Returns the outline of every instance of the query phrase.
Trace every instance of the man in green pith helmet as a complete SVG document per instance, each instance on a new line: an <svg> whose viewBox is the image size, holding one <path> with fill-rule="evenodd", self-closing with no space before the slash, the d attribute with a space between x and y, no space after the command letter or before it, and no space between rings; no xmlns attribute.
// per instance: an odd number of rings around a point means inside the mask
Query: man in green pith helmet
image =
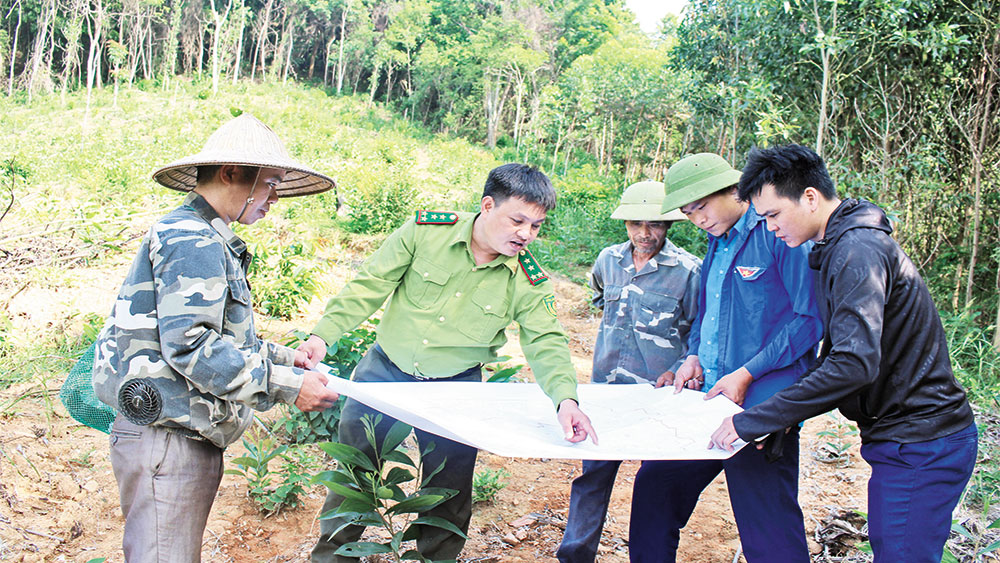
<svg viewBox="0 0 1000 563"><path fill-rule="evenodd" d="M478 213L420 211L389 237L363 265L357 276L329 301L323 316L299 351L306 354L310 368L324 358L329 344L364 321L389 299L373 346L355 368L353 381L367 382L481 381L481 365L493 360L506 340L505 329L513 320L520 325L520 343L537 382L552 400L567 441L598 440L587 416L578 408L575 370L571 362L567 337L555 315L554 298L547 276L528 250L557 197L549 179L535 168L520 164L506 164L489 172ZM458 490L458 495L421 515L444 518L466 533L471 519L472 485L477 449L419 430L415 431L423 452L430 441L436 448L422 456L423 467L435 468L446 460L445 468L430 479L427 486ZM321 520L321 535L311 557L316 562L357 562L340 548L360 538L364 528L338 518ZM434 561L454 560L464 547L464 537L444 529L422 524L416 546L423 556ZM340 420L340 441L373 455L361 421L364 415L376 416L377 411L348 398ZM324 513L338 508L345 499L331 491L322 509ZM379 444L394 420L384 414L376 432Z"/></svg>
<svg viewBox="0 0 1000 563"><path fill-rule="evenodd" d="M702 267L698 313L689 335L687 356L675 374L667 374L657 383L707 390L706 400L721 394L748 408L796 382L814 359L822 328L814 296L807 248L789 248L768 231L763 218L735 193L741 174L719 155L703 153L686 157L670 167L665 177L666 193L661 210L665 213L679 208L698 227L709 234L709 243ZM629 546L632 562L674 562L681 530L695 508L702 490L724 469L744 555L749 563L768 562L807 563L810 558L798 501L798 426L773 434L767 448L746 447L726 460L673 460L645 462L636 476L635 489L645 491L633 497Z"/></svg>
<svg viewBox="0 0 1000 563"><path fill-rule="evenodd" d="M670 242L666 236L671 224L687 219L681 212L661 213L661 205L664 195L664 186L662 182L646 181L628 186L610 218L624 221L629 241L602 249L591 271L590 284L593 291L592 301L603 313L594 352L592 382L614 384L655 383L662 374L676 372L686 354L688 333L697 312L701 260ZM582 474L573 481L569 513L565 534L557 553L561 563L594 562L620 461L582 460ZM643 493L633 490L633 496Z"/></svg>

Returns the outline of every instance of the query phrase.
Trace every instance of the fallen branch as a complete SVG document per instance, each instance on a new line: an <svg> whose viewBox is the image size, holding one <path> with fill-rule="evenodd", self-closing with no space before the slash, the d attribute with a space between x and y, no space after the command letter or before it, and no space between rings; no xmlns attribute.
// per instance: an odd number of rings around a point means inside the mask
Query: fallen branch
<svg viewBox="0 0 1000 563"><path fill-rule="evenodd" d="M47 534L33 530L24 528L26 529L19 529L26 533L46 538L60 542L63 542L62 538L57 537Z"/></svg>

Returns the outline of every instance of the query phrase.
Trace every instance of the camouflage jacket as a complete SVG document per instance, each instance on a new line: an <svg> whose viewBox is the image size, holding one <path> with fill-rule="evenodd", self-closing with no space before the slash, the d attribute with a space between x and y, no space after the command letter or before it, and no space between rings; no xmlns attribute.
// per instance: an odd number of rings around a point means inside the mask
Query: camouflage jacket
<svg viewBox="0 0 1000 563"><path fill-rule="evenodd" d="M110 316L98 338L93 377L95 391L101 400L118 410L118 393L122 383L133 378L150 378L162 397L162 411L153 424L224 447L236 441L252 420L251 409L266 410L278 402L293 403L303 382L303 370L291 367L294 350L260 340L255 333L251 297L245 273L250 257L245 245L201 196L191 193L183 205L158 221L145 237L121 289Z"/></svg>
<svg viewBox="0 0 1000 563"><path fill-rule="evenodd" d="M594 351L592 379L594 383L637 383L654 382L665 370L676 371L686 353L688 333L696 315L700 284L701 260L666 240L663 249L637 272L633 262L631 241L608 247L600 253L591 272L590 283L593 293L592 302L604 312Z"/></svg>

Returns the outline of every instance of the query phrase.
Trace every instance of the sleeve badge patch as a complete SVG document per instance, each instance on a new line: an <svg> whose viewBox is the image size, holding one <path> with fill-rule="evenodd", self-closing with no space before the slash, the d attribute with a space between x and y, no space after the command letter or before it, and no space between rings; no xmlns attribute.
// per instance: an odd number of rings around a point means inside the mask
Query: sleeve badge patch
<svg viewBox="0 0 1000 563"><path fill-rule="evenodd" d="M544 297L542 301L546 309L553 317L557 317L556 311L555 298L553 295L549 295Z"/></svg>

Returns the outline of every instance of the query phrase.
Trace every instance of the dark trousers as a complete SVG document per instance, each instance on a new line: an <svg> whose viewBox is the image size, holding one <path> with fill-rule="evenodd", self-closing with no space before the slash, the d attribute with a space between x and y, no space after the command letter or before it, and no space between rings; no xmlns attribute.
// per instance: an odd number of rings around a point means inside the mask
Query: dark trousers
<svg viewBox="0 0 1000 563"><path fill-rule="evenodd" d="M621 461L591 460L582 460L582 474L574 479L571 488L571 495L568 519L563 539L557 551L557 558L562 563L592 563L595 559L616 477Z"/></svg>
<svg viewBox="0 0 1000 563"><path fill-rule="evenodd" d="M876 562L903 561L910 563L939 563L942 558L943 548L950 532L952 513L971 475L977 455L977 429L974 423L965 429L945 437L917 443L877 442L862 444L861 454L873 469L869 483L868 516L868 531Z"/></svg>
<svg viewBox="0 0 1000 563"><path fill-rule="evenodd" d="M436 445L431 452L421 457L424 470L430 472L446 461L445 468L433 477L426 486L458 490L457 496L428 511L420 513L420 516L433 516L446 519L464 532L468 531L472 510L472 484L478 450L474 448L416 429L415 433L421 452L425 451L430 442ZM341 518L320 520L320 538L312 553L312 561L318 563L336 562L341 563L357 563L358 559L335 555L335 551L344 544L359 540L365 529L361 526L348 526L336 534L332 533L345 522ZM352 379L358 382L410 382L421 381L399 370L376 343L357 365ZM366 437L362 419L366 414L373 419L381 413L349 398L342 412L339 430L339 442L359 449L373 459L375 455ZM420 526L420 535L416 546L423 556L435 561L456 559L466 542L462 537L443 529L430 526ZM448 381L481 381L481 368L477 366L448 379ZM396 419L384 415L376 429L376 441L380 444ZM338 508L345 498L331 491L326 498L321 514Z"/></svg>
<svg viewBox="0 0 1000 563"><path fill-rule="evenodd" d="M681 527L685 526L703 490L721 471L725 470L731 504L738 527L744 555L748 563L793 563L810 561L805 535L802 512L798 505L798 427L784 436L782 457L771 463L766 461L764 452L749 445L727 460L645 461L642 465L634 482L629 541L630 561L644 563L675 562Z"/></svg>

